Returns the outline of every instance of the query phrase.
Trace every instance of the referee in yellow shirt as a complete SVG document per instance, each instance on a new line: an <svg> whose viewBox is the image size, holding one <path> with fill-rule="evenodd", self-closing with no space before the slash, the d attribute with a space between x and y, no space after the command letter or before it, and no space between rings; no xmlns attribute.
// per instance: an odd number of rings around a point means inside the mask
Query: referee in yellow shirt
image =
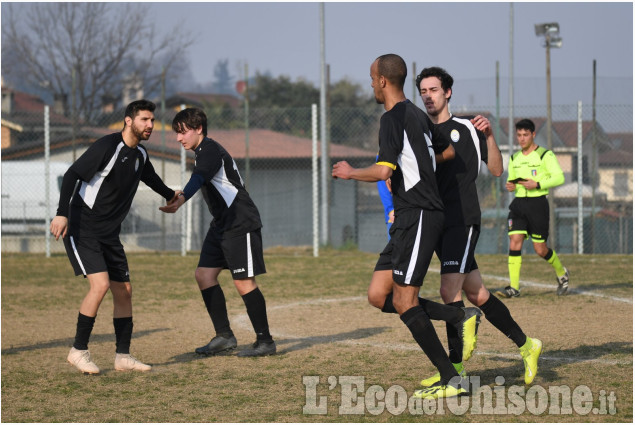
<svg viewBox="0 0 635 425"><path fill-rule="evenodd" d="M519 280L522 261L521 253L523 241L531 237L535 251L538 255L546 260L555 270L558 282L557 295L563 295L568 291L569 272L561 263L555 251L548 247L546 242L548 237L549 225L549 206L547 198L550 189L564 184L564 175L554 153L535 144L535 125L530 119L523 119L516 123L516 136L522 151L517 152L510 158L506 188L510 192L515 191L515 198L509 206L508 225L508 232L510 239L509 255L508 260L510 280L510 285L501 291L497 291L497 295L508 298L520 296Z"/></svg>

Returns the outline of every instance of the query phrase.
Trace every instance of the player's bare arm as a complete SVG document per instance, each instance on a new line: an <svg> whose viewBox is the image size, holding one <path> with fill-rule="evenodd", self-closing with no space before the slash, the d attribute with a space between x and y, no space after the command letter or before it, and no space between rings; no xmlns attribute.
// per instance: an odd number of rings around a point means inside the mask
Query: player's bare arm
<svg viewBox="0 0 635 425"><path fill-rule="evenodd" d="M455 155L455 151L452 145L448 145L448 147L443 151L439 154L435 154L435 159L437 163L440 163L454 159Z"/></svg>
<svg viewBox="0 0 635 425"><path fill-rule="evenodd" d="M491 126L490 121L485 117L481 115L478 115L470 120L476 129L484 133L487 139L488 155L487 167L491 174L497 177L501 176L503 172L503 166L502 155L497 145Z"/></svg>
<svg viewBox="0 0 635 425"><path fill-rule="evenodd" d="M371 182L376 182L380 180L388 180L392 175L392 170L389 166L374 164L365 168L353 168L347 161L340 161L333 165L332 173L332 177L337 178L341 178L347 180L351 179L360 181Z"/></svg>

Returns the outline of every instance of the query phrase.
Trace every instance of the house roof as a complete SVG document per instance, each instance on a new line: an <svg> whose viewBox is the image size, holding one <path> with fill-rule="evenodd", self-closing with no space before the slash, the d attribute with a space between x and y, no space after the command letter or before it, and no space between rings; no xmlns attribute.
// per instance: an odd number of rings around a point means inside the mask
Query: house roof
<svg viewBox="0 0 635 425"><path fill-rule="evenodd" d="M209 94L185 92L179 92L166 99L166 106L171 107L177 106L184 104L192 106L202 107L211 104L225 103L231 107L238 107L242 103L240 99L232 95L224 94Z"/></svg>
<svg viewBox="0 0 635 425"><path fill-rule="evenodd" d="M11 93L13 97L12 100L11 112L2 111L2 116L3 120L21 126L26 126L43 125L44 110L45 102L37 96L9 88L2 87L2 92L3 96ZM65 126L71 125L71 120L60 114L55 113L51 107L49 111L50 125Z"/></svg>
<svg viewBox="0 0 635 425"><path fill-rule="evenodd" d="M605 167L616 166L620 167L625 166L632 167L633 163L633 133L610 133L606 135L615 149L613 149L600 154L598 158L600 165Z"/></svg>
<svg viewBox="0 0 635 425"><path fill-rule="evenodd" d="M312 154L312 139L290 135L266 129L249 129L249 158L254 159L281 158L310 158ZM242 159L246 158L246 132L242 130L230 130L208 129L208 136L222 145L234 159ZM329 156L337 158L362 158L375 157L376 153L372 151L338 144L330 144ZM160 132L154 132L150 139L143 143L150 149L161 152L162 148L161 136ZM180 147L172 131L168 131L166 137L166 152L178 152ZM321 156L320 143L318 141L318 156Z"/></svg>

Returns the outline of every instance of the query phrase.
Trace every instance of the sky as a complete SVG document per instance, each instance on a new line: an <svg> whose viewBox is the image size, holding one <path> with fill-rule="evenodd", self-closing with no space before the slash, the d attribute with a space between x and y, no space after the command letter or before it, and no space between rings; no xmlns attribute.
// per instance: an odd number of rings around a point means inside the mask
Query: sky
<svg viewBox="0 0 635 425"><path fill-rule="evenodd" d="M331 81L347 78L370 88L369 66L378 55L395 52L405 59L411 73L414 62L418 73L425 66L442 66L459 81L495 78L497 60L501 79L506 79L510 74L510 12L513 8L513 79L531 78L544 80L546 73L546 52L541 39L535 33L534 24L558 21L563 44L560 49L551 49L551 73L553 81L576 79L591 79L594 58L597 62L597 78L623 78L631 80L629 97L632 102L633 50L633 4L629 2L564 2L560 3L488 2L411 2L395 3L373 2L324 2L325 58L330 68ZM230 72L237 76L244 73L244 63L248 64L249 74L270 72L273 76L286 75L295 80L302 78L320 86L320 2L190 3L153 3L151 10L160 28L175 27L189 32L196 40L189 50L189 59L194 77L199 84L213 81L213 68L218 61L228 59Z"/></svg>

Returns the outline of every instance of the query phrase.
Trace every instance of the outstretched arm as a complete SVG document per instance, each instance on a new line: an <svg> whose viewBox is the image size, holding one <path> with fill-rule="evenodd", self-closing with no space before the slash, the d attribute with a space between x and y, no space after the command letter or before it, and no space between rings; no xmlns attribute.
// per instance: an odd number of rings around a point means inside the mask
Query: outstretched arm
<svg viewBox="0 0 635 425"><path fill-rule="evenodd" d="M341 178L346 180L350 179L368 182L375 182L381 180L386 180L392 176L392 169L385 165L374 164L365 168L353 168L347 161L340 161L333 165L332 173L332 177L337 178Z"/></svg>

